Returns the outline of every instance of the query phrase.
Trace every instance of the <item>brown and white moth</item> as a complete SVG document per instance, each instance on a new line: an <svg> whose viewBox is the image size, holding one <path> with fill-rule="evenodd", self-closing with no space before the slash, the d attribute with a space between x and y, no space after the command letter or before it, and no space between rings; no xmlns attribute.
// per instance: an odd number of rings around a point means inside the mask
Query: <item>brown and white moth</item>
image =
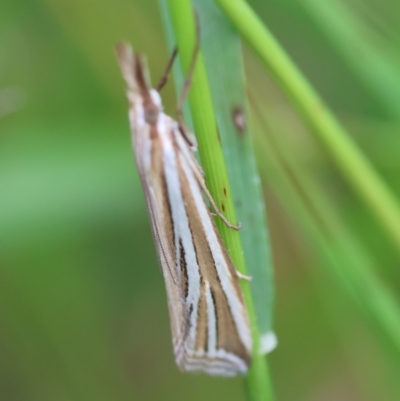
<svg viewBox="0 0 400 401"><path fill-rule="evenodd" d="M236 270L223 243L203 196L207 197L216 214L222 218L227 225L232 226L219 211L206 187L202 171L193 153L197 147L194 137L185 127L164 113L158 90L151 88L144 58L134 53L129 45L121 43L117 45L117 53L123 76L128 86L129 114L134 152L146 198L154 239L166 286L176 364L184 371L204 372L211 375L232 376L246 373L251 360L252 341L248 315L239 284L240 275Z"/></svg>

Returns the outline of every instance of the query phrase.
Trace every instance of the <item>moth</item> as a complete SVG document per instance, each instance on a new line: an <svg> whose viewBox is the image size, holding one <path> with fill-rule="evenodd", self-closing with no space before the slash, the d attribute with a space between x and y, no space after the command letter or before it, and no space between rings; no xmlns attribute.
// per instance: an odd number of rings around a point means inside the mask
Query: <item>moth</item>
<svg viewBox="0 0 400 401"><path fill-rule="evenodd" d="M120 42L116 47L120 66L127 85L127 95L129 103L129 115L134 153L146 200L154 239L165 282L176 363L182 371L201 372L212 375L229 376L246 373L251 360L252 341L248 314L239 284L240 275L234 266L218 232L211 213L206 203L205 197L215 212L228 226L233 227L218 209L205 184L202 170L194 155L197 147L194 135L186 128L181 117L176 121L164 113L159 90L165 82L172 64L172 58L157 90L151 88L147 66L144 57L133 52L129 45ZM189 73L179 103L183 102L184 92L188 90L190 80ZM195 55L190 69L194 69Z"/></svg>

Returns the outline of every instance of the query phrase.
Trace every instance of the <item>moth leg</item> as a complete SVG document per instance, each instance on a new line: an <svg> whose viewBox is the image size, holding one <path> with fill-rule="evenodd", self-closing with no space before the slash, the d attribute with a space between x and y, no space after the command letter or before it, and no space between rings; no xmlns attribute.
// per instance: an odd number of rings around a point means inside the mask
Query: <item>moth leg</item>
<svg viewBox="0 0 400 401"><path fill-rule="evenodd" d="M250 282L251 280L252 282L253 277L249 275L246 275L242 273L235 269L236 273L236 276L240 279L242 279Z"/></svg>
<svg viewBox="0 0 400 401"><path fill-rule="evenodd" d="M228 227L236 230L240 230L241 226L240 222L236 225L235 225L228 221L221 211L218 208L214 200L208 190L204 182L203 177L199 176L199 174L196 170L195 175L196 175L201 188L205 194L209 201L215 213L214 214L221 218L221 219L225 224Z"/></svg>
<svg viewBox="0 0 400 401"><path fill-rule="evenodd" d="M211 196L207 189L207 192L203 189L212 206L214 210L214 212L210 212L211 215L215 217L220 217L223 222L230 228L237 230L237 231L241 229L241 225L240 221L237 225L235 225L229 222L219 209L217 207L214 201ZM204 188L206 188L205 185Z"/></svg>
<svg viewBox="0 0 400 401"><path fill-rule="evenodd" d="M205 184L203 174L202 176L202 171L199 167L197 163L192 162L191 165L193 173L201 189L204 193L209 201L214 213L210 212L213 215L217 215L224 222L227 227L237 230L241 229L241 224L239 223L235 225L228 221L221 211L220 211Z"/></svg>
<svg viewBox="0 0 400 401"><path fill-rule="evenodd" d="M221 211L218 208L207 188L203 182L202 188L204 192L209 200L212 207L213 208L216 215L221 218L221 219L225 224L228 227L236 230L240 230L241 226L240 222L236 225L235 225L228 221Z"/></svg>
<svg viewBox="0 0 400 401"><path fill-rule="evenodd" d="M184 125L181 124L185 124L181 122L183 121L179 122L178 121L178 126L180 134L182 135L185 140L189 145L193 153L197 151L197 141L195 135Z"/></svg>
<svg viewBox="0 0 400 401"><path fill-rule="evenodd" d="M163 87L164 87L168 80L169 74L173 65L175 59L177 55L178 51L177 47L175 47L168 63L163 74L160 79L158 84L156 87L157 92L160 92Z"/></svg>

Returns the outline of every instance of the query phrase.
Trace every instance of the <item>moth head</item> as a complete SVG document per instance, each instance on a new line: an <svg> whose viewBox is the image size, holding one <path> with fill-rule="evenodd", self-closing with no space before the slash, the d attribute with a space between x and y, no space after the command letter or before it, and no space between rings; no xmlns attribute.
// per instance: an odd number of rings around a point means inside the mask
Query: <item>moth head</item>
<svg viewBox="0 0 400 401"><path fill-rule="evenodd" d="M162 108L160 96L157 91L151 88L150 79L146 59L145 57L133 51L130 45L122 42L121 42L116 45L117 55L123 76L128 86L128 97L132 103L141 104L144 114L145 121L150 124L156 124L158 117L158 115Z"/></svg>
<svg viewBox="0 0 400 401"><path fill-rule="evenodd" d="M122 74L127 84L129 90L136 94L140 95L144 97L149 96L149 91L151 87L146 58L139 54L134 52L131 46L128 43L120 42L116 44L116 51Z"/></svg>
<svg viewBox="0 0 400 401"><path fill-rule="evenodd" d="M150 89L149 93L150 97L150 101L145 102L144 104L144 108L145 118L146 122L150 124L154 124L157 122L160 111L162 111L162 104L160 94L154 89Z"/></svg>
<svg viewBox="0 0 400 401"><path fill-rule="evenodd" d="M116 44L116 50L117 56L123 77L127 85L129 90L135 93L139 92L138 91L138 87L136 79L134 56L133 51L131 47L128 43L120 42Z"/></svg>

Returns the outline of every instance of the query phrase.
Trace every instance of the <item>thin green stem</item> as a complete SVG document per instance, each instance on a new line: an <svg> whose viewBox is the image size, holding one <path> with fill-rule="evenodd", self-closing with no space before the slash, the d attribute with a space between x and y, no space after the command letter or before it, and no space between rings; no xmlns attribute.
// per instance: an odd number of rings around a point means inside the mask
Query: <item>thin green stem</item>
<svg viewBox="0 0 400 401"><path fill-rule="evenodd" d="M197 137L202 164L205 174L208 187L217 205L231 222L236 222L235 212L232 198L223 154L217 128L214 110L202 53L200 52L197 61L188 98L195 132ZM259 336L249 283L242 280L242 287L252 326L253 344L253 360L249 373L246 377L246 384L250 401L272 401L271 387L265 358L259 354ZM184 73L188 70L192 57L195 41L195 29L194 12L190 0L167 0L167 6L179 52L179 57ZM217 224L222 237L236 267L241 273L246 273L246 268L239 233L225 226L218 218Z"/></svg>
<svg viewBox="0 0 400 401"><path fill-rule="evenodd" d="M379 277L376 273L376 267L369 255L358 242L349 229L342 222L326 196L314 182L309 174L300 164L289 150L283 138L280 126L272 119L264 119L260 121L264 132L267 125L270 129L267 135L259 135L257 150L264 155L258 159L265 167L261 169L268 177L269 181L285 205L287 210L292 214L307 233L314 246L315 250L319 252L323 261L339 284L345 288L371 322L371 327L379 333L379 338L390 356L399 367L400 357L400 307L392 291ZM325 273L315 272L318 278L323 277Z"/></svg>
<svg viewBox="0 0 400 401"><path fill-rule="evenodd" d="M346 132L278 43L254 12L244 0L214 0L231 21L240 34L248 43L267 69L269 69L278 83L288 96L312 129L314 134L332 158L349 184L370 209L399 252L400 252L400 208L396 198Z"/></svg>

